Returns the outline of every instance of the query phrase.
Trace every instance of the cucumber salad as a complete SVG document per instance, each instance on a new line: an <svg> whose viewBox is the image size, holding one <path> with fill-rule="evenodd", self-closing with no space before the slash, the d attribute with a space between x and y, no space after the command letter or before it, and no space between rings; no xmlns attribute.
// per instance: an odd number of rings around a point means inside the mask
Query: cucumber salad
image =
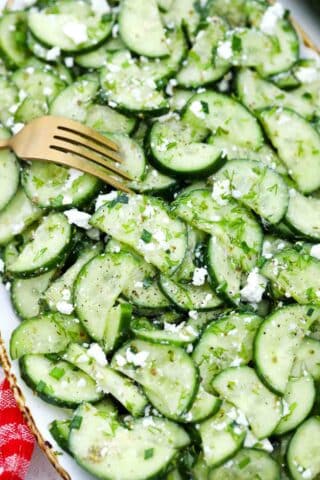
<svg viewBox="0 0 320 480"><path fill-rule="evenodd" d="M72 118L108 136L118 144L132 194L115 191L86 173L39 161L22 162L9 150L0 151L0 267L3 283L21 322L11 335L10 360L18 362L24 382L44 401L64 409L66 420L55 420L49 427L56 444L94 477L106 480L309 480L320 479L320 62L315 53L300 52L300 40L287 12L280 4L254 0L64 0L25 1L24 8L3 11L0 18L0 139L18 132L29 120L49 114Z"/></svg>

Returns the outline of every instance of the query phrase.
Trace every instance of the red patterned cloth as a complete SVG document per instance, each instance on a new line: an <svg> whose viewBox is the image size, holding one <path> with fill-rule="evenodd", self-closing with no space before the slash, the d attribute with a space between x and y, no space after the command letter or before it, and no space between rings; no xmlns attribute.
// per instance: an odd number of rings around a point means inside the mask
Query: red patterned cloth
<svg viewBox="0 0 320 480"><path fill-rule="evenodd" d="M13 395L8 383L5 379L0 385L0 480L23 480L27 472L34 447L35 442L33 437L24 421L21 413L17 406Z"/></svg>

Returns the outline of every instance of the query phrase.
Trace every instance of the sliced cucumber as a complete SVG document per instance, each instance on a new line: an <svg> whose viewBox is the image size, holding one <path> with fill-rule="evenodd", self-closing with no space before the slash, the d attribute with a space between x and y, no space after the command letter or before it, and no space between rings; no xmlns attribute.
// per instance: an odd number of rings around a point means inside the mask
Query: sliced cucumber
<svg viewBox="0 0 320 480"><path fill-rule="evenodd" d="M217 466L234 456L237 451L242 447L246 434L244 426L238 424L236 420L237 414L234 407L226 402L223 402L221 407L217 413L211 418L200 424L199 429L205 461L209 468Z"/></svg>
<svg viewBox="0 0 320 480"><path fill-rule="evenodd" d="M146 162L144 151L136 141L126 135L119 133L111 133L113 134L108 134L108 138L114 141L118 146L119 150L119 154L123 161L121 164L121 169L128 174L130 178L134 181L138 181L142 179L144 174ZM116 178L123 181L121 178L113 174Z"/></svg>
<svg viewBox="0 0 320 480"><path fill-rule="evenodd" d="M228 367L248 364L253 359L253 340L261 323L261 318L252 314L240 313L232 313L227 316L221 318L209 324L202 335L192 355L193 360L198 367L205 389L213 393L212 382L216 375Z"/></svg>
<svg viewBox="0 0 320 480"><path fill-rule="evenodd" d="M240 450L232 460L232 462L227 462L223 465L221 467L215 468L209 473L209 480L253 480L253 478L267 480L279 480L280 476L280 468L276 461L271 458L265 451L245 448Z"/></svg>
<svg viewBox="0 0 320 480"><path fill-rule="evenodd" d="M173 281L168 277L162 275L160 276L159 285L164 293L172 302L175 306L184 311L194 310L205 311L214 309L222 304L221 299L217 296L208 283L200 286L196 286L190 283L178 283Z"/></svg>
<svg viewBox="0 0 320 480"><path fill-rule="evenodd" d="M19 90L24 92L25 95L39 101L43 101L45 103L50 103L66 86L66 82L61 79L56 71L52 69L45 70L40 64L39 67L32 67L28 66L21 68L13 73L12 80Z"/></svg>
<svg viewBox="0 0 320 480"><path fill-rule="evenodd" d="M148 261L165 273L173 272L179 266L183 259L185 254L187 244L186 231L185 225L180 221L171 217L164 203L160 200L151 197L139 195L133 196L128 196L124 194L118 194L114 199L106 202L95 214L90 221L91 225L109 234L117 240L126 244L131 247Z"/></svg>
<svg viewBox="0 0 320 480"><path fill-rule="evenodd" d="M85 121L86 125L90 127L103 133L104 132L127 134L129 135L135 127L137 122L134 118L130 118L123 115L111 108L105 105L92 104L88 107Z"/></svg>
<svg viewBox="0 0 320 480"><path fill-rule="evenodd" d="M3 14L0 23L0 48L5 59L10 66L14 68L23 65L26 61L29 55L28 49L26 45L27 23L26 24L27 14L23 11L18 11L16 12L7 12Z"/></svg>
<svg viewBox="0 0 320 480"><path fill-rule="evenodd" d="M214 82L222 77L229 70L229 62L221 60L214 63L212 56L212 51L217 45L219 41L223 38L227 28L226 22L218 17L207 17L206 21L203 27L198 31L193 45L189 52L184 65L179 72L177 76L177 80L180 85L187 88L194 88Z"/></svg>
<svg viewBox="0 0 320 480"><path fill-rule="evenodd" d="M306 375L299 378L293 378L289 379L286 390L284 393L283 401L288 411L283 417L275 430L275 434L282 435L294 429L307 418L313 406L316 395L316 391L313 379L310 375Z"/></svg>
<svg viewBox="0 0 320 480"><path fill-rule="evenodd" d="M165 32L161 20L156 0L149 0L147 4L142 0L122 0L119 18L119 26L121 37L129 49L134 52L149 57L160 57L168 55L169 52L166 41ZM140 27L142 23L144 28Z"/></svg>
<svg viewBox="0 0 320 480"><path fill-rule="evenodd" d="M136 319L132 321L130 327L137 338L148 341L165 345L171 345L183 346L193 342L198 338L199 332L193 325L191 321L187 322L182 322L177 325L164 322L164 329L157 328L156 325L149 320L141 318L142 319Z"/></svg>
<svg viewBox="0 0 320 480"><path fill-rule="evenodd" d="M77 0L59 0L53 5L45 5L43 9L39 10L31 10L28 16L28 26L34 36L46 45L59 48L64 51L69 52L77 52L94 47L106 39L111 32L113 23L111 15L96 14L91 7L90 2L84 2Z"/></svg>
<svg viewBox="0 0 320 480"><path fill-rule="evenodd" d="M70 431L71 420L55 420L50 424L49 429L50 433L56 442L64 451L69 452L68 443L68 439Z"/></svg>
<svg viewBox="0 0 320 480"><path fill-rule="evenodd" d="M0 153L0 211L3 210L13 197L17 191L19 182L20 168L17 160L14 154L9 150L1 150ZM0 140L8 139L10 136L9 132L5 128L0 127ZM0 83L0 89L1 87L1 81Z"/></svg>
<svg viewBox="0 0 320 480"><path fill-rule="evenodd" d="M60 265L63 263L72 245L72 229L65 215L61 213L52 213L44 217L39 225L36 229L32 240L24 246L15 261L10 264L9 271L14 275L20 277L31 277L36 276Z"/></svg>
<svg viewBox="0 0 320 480"><path fill-rule="evenodd" d="M290 196L287 213L286 214L285 220L289 227L298 233L303 235L305 237L315 240L320 240L320 199L309 196L304 196L297 191L292 189L290 192Z"/></svg>
<svg viewBox="0 0 320 480"><path fill-rule="evenodd" d="M233 0L229 1L223 0L209 0L206 5L206 13L209 15L217 15L225 18L228 23L232 26L243 26L247 23L246 0Z"/></svg>
<svg viewBox="0 0 320 480"><path fill-rule="evenodd" d="M122 303L118 305L110 309L110 310L106 316L106 321L104 333L103 343L104 351L107 352L113 351L129 333L132 314L132 305Z"/></svg>
<svg viewBox="0 0 320 480"><path fill-rule="evenodd" d="M221 400L216 396L212 394L207 392L204 388L200 382L198 391L195 397L192 405L188 412L184 413L184 422L190 422L195 423L202 422L216 413L219 408L221 404Z"/></svg>
<svg viewBox="0 0 320 480"><path fill-rule="evenodd" d="M255 340L254 358L259 373L270 388L275 391L281 394L285 393L291 370L297 353L303 338L309 328L312 324L319 316L319 310L311 306L306 306L292 305L294 306L283 307L272 314L261 324Z"/></svg>
<svg viewBox="0 0 320 480"><path fill-rule="evenodd" d="M246 417L254 435L260 440L272 434L280 420L282 415L282 406L279 398L268 390L259 379L254 369L246 366L241 367L229 368L223 371L214 379L212 384L215 391L217 391L224 399L233 404L243 412Z"/></svg>
<svg viewBox="0 0 320 480"><path fill-rule="evenodd" d="M155 167L164 172L173 176L184 177L206 176L219 168L221 164L221 152L213 146L202 143L207 133L206 129L200 128L194 129L189 127L187 123L172 119L167 122L158 122L154 124L150 132L149 141L152 156L151 160Z"/></svg>
<svg viewBox="0 0 320 480"><path fill-rule="evenodd" d="M190 407L198 389L198 376L196 368L188 355L181 349L172 345L168 346L153 343L140 340L132 340L117 351L112 360L112 366L119 371L133 379L143 386L145 393L150 401L157 410L168 418L177 419Z"/></svg>
<svg viewBox="0 0 320 480"><path fill-rule="evenodd" d="M84 265L77 277L74 289L74 301L77 315L87 330L91 337L98 341L102 341L106 325L107 316L124 287L131 281L135 265L134 259L131 255L122 253L109 253L96 256Z"/></svg>
<svg viewBox="0 0 320 480"><path fill-rule="evenodd" d="M19 316L24 319L31 318L39 315L41 308L40 302L43 294L47 289L52 279L56 273L55 269L39 276L27 279L14 279L11 288L11 299L14 307Z"/></svg>
<svg viewBox="0 0 320 480"><path fill-rule="evenodd" d="M309 374L313 377L315 381L320 381L320 342L317 340L310 337L304 337L296 354L295 360L291 371L291 375L295 377L299 377L303 375Z"/></svg>
<svg viewBox="0 0 320 480"><path fill-rule="evenodd" d="M320 281L319 277L320 265L320 261L313 257L305 253L301 253L292 248L288 248L278 253L264 264L261 271L263 275L271 281L272 288L277 291L280 296L294 299L301 304L315 303L316 305L320 304L319 298L317 294L320 288Z"/></svg>
<svg viewBox="0 0 320 480"><path fill-rule="evenodd" d="M259 125L257 121L250 113L247 109L234 99L223 94L210 91L211 92L199 93L191 97L185 108L183 116L183 120L190 124L193 128L205 127L215 134L220 130L228 134L229 140L232 144L256 149L263 144L263 136Z"/></svg>
<svg viewBox="0 0 320 480"><path fill-rule="evenodd" d="M91 104L98 91L99 84L97 77L93 74L89 74L82 77L80 77L73 83L61 92L52 103L50 107L50 113L51 115L67 117L81 122L85 122L88 108Z"/></svg>
<svg viewBox="0 0 320 480"><path fill-rule="evenodd" d="M320 417L312 417L307 420L297 429L290 442L287 453L287 462L290 473L294 480L302 480L306 478L312 479L316 479L320 472L320 462L318 454L320 443Z"/></svg>
<svg viewBox="0 0 320 480"><path fill-rule="evenodd" d="M237 76L237 93L241 101L253 112L257 110L272 106L291 109L306 118L312 118L315 112L315 107L312 101L305 96L297 94L294 90L289 92L282 90L274 85L274 84L263 79L256 73L251 70L246 69L239 72Z"/></svg>
<svg viewBox="0 0 320 480"><path fill-rule="evenodd" d="M17 192L7 205L0 213L0 222L1 226L0 235L0 245L6 245L13 239L15 235L21 234L27 227L42 216L43 212L29 200L22 189L18 189Z"/></svg>
<svg viewBox="0 0 320 480"><path fill-rule="evenodd" d="M75 368L70 364L64 361L54 361L50 360L43 355L32 355L24 355L20 361L21 375L25 382L45 401L62 407L73 408L84 402L95 402L101 399L102 395L97 389L95 383L90 377L80 370Z"/></svg>
<svg viewBox="0 0 320 480"><path fill-rule="evenodd" d="M178 26L182 25L186 28L189 38L193 38L198 27L199 23L201 19L201 15L199 11L194 8L193 0L176 0L172 2L168 11L163 14L162 17L165 23L168 27L173 25L177 27Z"/></svg>
<svg viewBox="0 0 320 480"><path fill-rule="evenodd" d="M150 479L162 474L175 456L179 449L189 444L189 438L182 428L167 420L155 417L150 417L151 426L145 425L143 419L134 420L128 425L122 424L112 417L108 416L101 417L98 410L90 404L84 404L76 410L73 419L69 440L69 447L77 462L90 473L102 479L115 480L119 478L126 480L135 480ZM118 448L119 444L123 446L124 450Z"/></svg>
<svg viewBox="0 0 320 480"><path fill-rule="evenodd" d="M157 90L156 83L149 73L142 68L144 67L132 58L130 52L126 50L122 50L111 55L105 67L101 68L100 79L100 83L104 94L110 106L111 106L124 113L138 113L154 115L160 115L168 110L168 103L161 91Z"/></svg>
<svg viewBox="0 0 320 480"><path fill-rule="evenodd" d="M170 193L174 190L177 185L177 181L173 178L166 175L153 168L150 164L146 164L145 174L142 180L131 182L129 186L134 190L140 193L151 194L163 196Z"/></svg>
<svg viewBox="0 0 320 480"><path fill-rule="evenodd" d="M146 398L137 386L130 380L108 366L100 363L94 358L89 355L86 349L75 344L70 344L64 356L67 361L73 364L94 379L98 387L106 394L110 394L115 398L134 416L139 416L143 414L144 410L148 403Z"/></svg>
<svg viewBox="0 0 320 480"><path fill-rule="evenodd" d="M288 206L289 198L287 185L280 175L267 167L259 163L252 160L234 160L228 162L213 178L213 182L218 181L229 181L232 196L259 215L266 221L272 224L278 223L284 216Z"/></svg>
<svg viewBox="0 0 320 480"><path fill-rule="evenodd" d="M102 67L106 63L109 52L110 53L125 49L125 45L119 36L110 38L104 43L99 47L89 51L75 56L75 62L80 66L87 69L98 69Z"/></svg>
<svg viewBox="0 0 320 480"><path fill-rule="evenodd" d="M297 184L299 189L304 193L309 193L319 188L320 184L320 171L319 167L320 137L316 130L305 120L293 111L286 109L269 108L264 110L259 113L259 117L266 132L272 143L277 150L280 157L287 167L290 176L294 179Z"/></svg>
<svg viewBox="0 0 320 480"><path fill-rule="evenodd" d="M77 276L84 265L96 256L102 252L102 243L97 243L95 244L89 244L81 250L77 259L74 264L67 269L61 276L54 281L44 293L43 298L48 305L51 311L55 311L59 309L59 302L64 301L69 303L72 298L72 294L73 286Z"/></svg>
<svg viewBox="0 0 320 480"><path fill-rule="evenodd" d="M4 126L5 125L11 126L11 121L13 120L12 113L8 111L12 106L17 104L19 101L18 91L16 87L12 83L9 79L4 76L0 76L1 101L0 112L0 120Z"/></svg>

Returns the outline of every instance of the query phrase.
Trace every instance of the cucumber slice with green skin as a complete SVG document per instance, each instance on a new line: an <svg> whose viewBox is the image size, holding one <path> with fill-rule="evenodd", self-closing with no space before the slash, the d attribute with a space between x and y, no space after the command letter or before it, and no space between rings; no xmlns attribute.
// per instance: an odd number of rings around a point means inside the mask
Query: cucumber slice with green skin
<svg viewBox="0 0 320 480"><path fill-rule="evenodd" d="M122 480L145 480L161 476L177 453L179 449L189 444L189 438L182 428L167 420L155 417L150 417L150 426L145 425L143 419L134 419L129 426L123 424L111 417L101 418L97 409L89 404L84 404L75 411L75 415L69 438L69 447L77 462L90 473L102 479L115 480L121 475ZM119 444L123 446L124 450L118 448Z"/></svg>
<svg viewBox="0 0 320 480"><path fill-rule="evenodd" d="M232 460L232 465L229 461L217 468L212 469L209 475L209 480L252 480L255 478L260 478L264 480L280 480L280 468L277 462L271 458L272 457L262 450L249 449L245 448L240 450Z"/></svg>
<svg viewBox="0 0 320 480"><path fill-rule="evenodd" d="M196 32L199 25L201 19L201 15L199 11L194 8L194 4L193 0L175 0L171 5L168 11L162 15L163 20L167 26L171 26L180 27L182 24L186 30L188 34L189 39L193 38Z"/></svg>
<svg viewBox="0 0 320 480"><path fill-rule="evenodd" d="M318 453L320 446L320 417L314 416L305 421L297 430L290 441L287 453L287 464L291 475L294 480L302 480L306 478L312 479L316 479L320 471L320 462Z"/></svg>
<svg viewBox="0 0 320 480"><path fill-rule="evenodd" d="M200 382L198 391L196 395L193 403L189 411L184 414L184 421L190 423L202 422L213 415L217 412L221 405L221 401L218 397L207 392Z"/></svg>
<svg viewBox="0 0 320 480"><path fill-rule="evenodd" d="M68 440L69 435L70 431L71 420L55 420L50 424L49 429L50 433L58 445L60 447L65 451L69 453Z"/></svg>
<svg viewBox="0 0 320 480"><path fill-rule="evenodd" d="M114 133L110 134L107 134L110 139L115 141L119 148L119 154L123 161L121 164L121 169L128 174L133 181L138 181L143 177L145 169L146 161L145 155L143 150L138 143L131 138L126 135L119 133ZM114 174L111 175L115 177L119 180L123 182L122 178L118 177ZM128 185L131 182L126 182Z"/></svg>
<svg viewBox="0 0 320 480"><path fill-rule="evenodd" d="M260 147L264 143L261 129L257 121L245 107L235 100L223 94L211 91L209 92L195 94L189 101L185 108L183 116L183 120L193 128L208 128L214 135L218 130L228 134L228 138L232 144L255 149Z"/></svg>
<svg viewBox="0 0 320 480"><path fill-rule="evenodd" d="M259 439L263 439L272 434L280 420L282 415L282 407L280 399L266 388L260 380L254 369L246 366L230 368L223 371L214 379L212 384L215 391L219 393L222 398L231 403L241 410L245 415L254 435Z"/></svg>
<svg viewBox="0 0 320 480"><path fill-rule="evenodd" d="M192 355L193 360L199 369L203 384L207 391L212 392L212 382L216 375L225 369L234 365L244 365L249 363L253 357L253 341L262 319L256 315L241 313L232 313L227 316L221 318L209 324L203 333Z"/></svg>
<svg viewBox="0 0 320 480"><path fill-rule="evenodd" d="M45 292L43 296L43 299L47 304L51 311L58 311L59 303L63 300L67 302L71 300L73 287L76 278L83 266L93 258L102 252L102 243L97 243L95 244L91 244L83 248L74 264L67 269L63 274L53 282Z"/></svg>
<svg viewBox="0 0 320 480"><path fill-rule="evenodd" d="M221 148L222 156L227 158L229 161L232 160L244 159L257 161L281 174L287 175L287 170L285 166L270 146L266 144L261 145L258 149L252 150L254 149L232 145L227 135L220 134L212 136L208 139L208 143L213 145L217 148Z"/></svg>
<svg viewBox="0 0 320 480"><path fill-rule="evenodd" d="M288 207L286 214L285 221L291 229L307 238L314 240L320 240L320 199L309 196L304 196L297 191L292 189L290 192L290 197Z"/></svg>
<svg viewBox="0 0 320 480"><path fill-rule="evenodd" d="M299 377L303 375L307 372L312 376L315 381L320 381L320 342L317 340L310 337L304 337L296 354L296 357L291 371L291 375L295 377Z"/></svg>
<svg viewBox="0 0 320 480"><path fill-rule="evenodd" d="M93 216L90 221L91 225L107 233L117 240L124 243L132 248L149 262L154 265L161 271L165 273L172 273L178 268L184 257L187 246L186 229L185 225L179 220L172 217L169 213L165 204L160 200L152 197L140 195L132 196L128 196L124 194L118 194L114 199L106 202Z"/></svg>
<svg viewBox="0 0 320 480"><path fill-rule="evenodd" d="M73 408L84 402L96 402L102 398L102 393L97 391L95 382L86 374L65 361L54 361L50 360L43 355L36 355L30 354L23 357L20 361L21 376L24 380L33 390L37 392L40 398L49 403L59 406L69 408Z"/></svg>
<svg viewBox="0 0 320 480"><path fill-rule="evenodd" d="M14 279L11 286L11 300L15 310L21 318L26 319L39 315L41 308L40 302L43 294L47 289L52 279L56 273L55 269L37 277L26 279Z"/></svg>
<svg viewBox="0 0 320 480"><path fill-rule="evenodd" d="M190 50L186 59L186 65L182 67L177 76L178 85L188 88L194 88L214 82L221 78L229 69L229 62L222 60L213 64L212 51L217 45L220 40L224 38L225 33L227 29L227 25L225 21L218 17L207 17L205 24L198 32L195 38L194 44Z"/></svg>
<svg viewBox="0 0 320 480"><path fill-rule="evenodd" d="M281 89L287 90L290 91L291 89L295 89L301 86L301 83L295 75L293 69L287 71L285 71L270 77L269 80L274 84Z"/></svg>
<svg viewBox="0 0 320 480"><path fill-rule="evenodd" d="M108 313L106 317L106 324L104 334L103 345L104 351L108 353L112 351L119 346L119 345L128 334L130 329L130 324L132 316L132 306L129 304L120 304L111 309Z"/></svg>
<svg viewBox="0 0 320 480"><path fill-rule="evenodd" d="M64 356L66 360L82 370L95 380L98 387L106 394L110 394L115 398L134 416L139 416L143 414L148 402L146 398L137 386L128 378L121 375L120 373L106 365L104 366L99 363L93 358L88 355L88 351L84 348L75 344L70 344Z"/></svg>
<svg viewBox="0 0 320 480"><path fill-rule="evenodd" d="M0 115L0 120L3 125L7 125L7 121L11 126L10 120L12 117L12 113L8 111L12 106L17 104L19 101L18 91L16 87L5 76L1 76L0 79L1 98Z"/></svg>
<svg viewBox="0 0 320 480"><path fill-rule="evenodd" d="M319 316L319 310L313 306L306 306L294 305L279 309L268 317L261 325L255 339L254 350L254 358L259 374L270 388L274 391L280 394L284 394L286 390L292 368L303 338L311 325Z"/></svg>
<svg viewBox="0 0 320 480"><path fill-rule="evenodd" d="M103 132L125 134L129 135L134 129L137 123L136 119L127 117L123 115L111 108L105 105L92 104L88 107L85 121L86 125L98 131Z"/></svg>
<svg viewBox="0 0 320 480"><path fill-rule="evenodd" d="M320 302L317 293L320 287L319 270L320 272L320 261L306 254L302 254L292 248L287 248L277 254L263 265L260 273L270 280L272 288L279 292L279 294L288 298L292 298L301 304L306 305L310 302L320 306Z"/></svg>
<svg viewBox="0 0 320 480"><path fill-rule="evenodd" d="M193 466L192 467L191 472L197 480L208 480L209 470L203 457L202 453L200 453Z"/></svg>
<svg viewBox="0 0 320 480"><path fill-rule="evenodd" d="M6 245L13 239L15 235L21 234L26 228L43 215L43 211L31 202L25 194L23 190L20 187L17 192L2 211L0 213L0 222L1 226L0 237L0 245Z"/></svg>
<svg viewBox="0 0 320 480"><path fill-rule="evenodd" d="M220 150L203 142L207 134L207 130L203 128L191 129L187 123L173 119L166 122L158 122L154 124L150 132L148 140L152 156L150 159L156 168L163 172L176 177L200 177L205 176L217 170L221 164L221 154Z"/></svg>
<svg viewBox="0 0 320 480"><path fill-rule="evenodd" d="M39 275L62 264L70 250L72 245L72 234L73 230L66 216L61 213L52 213L43 218L41 222L34 232L34 236L32 240L24 246L15 261L10 264L9 271L12 275L22 278L27 277L27 278Z"/></svg>
<svg viewBox="0 0 320 480"><path fill-rule="evenodd" d="M282 435L294 429L302 423L307 417L311 411L315 401L316 391L313 379L310 375L306 375L299 378L291 378L288 383L283 399L289 411L283 417L279 423L274 433L277 435Z"/></svg>
<svg viewBox="0 0 320 480"><path fill-rule="evenodd" d="M225 18L228 23L232 26L245 26L247 22L246 4L246 0L232 0L228 2L224 0L210 0L206 6L206 15L210 16L215 15Z"/></svg>
<svg viewBox="0 0 320 480"><path fill-rule="evenodd" d="M184 346L196 341L199 335L199 331L195 328L190 320L187 322L183 321L177 325L165 322L164 325L164 329L157 328L154 323L147 319L142 318L140 319L134 319L131 323L130 327L135 336L139 339L161 344L168 345Z"/></svg>
<svg viewBox="0 0 320 480"><path fill-rule="evenodd" d="M288 208L289 198L288 188L285 182L281 176L269 168L253 160L234 160L228 162L225 166L216 173L213 178L213 184L216 181L225 181L229 182L232 196L259 215L267 222L273 224L278 223L284 216Z"/></svg>
<svg viewBox="0 0 320 480"><path fill-rule="evenodd" d="M40 42L34 37L30 31L28 31L27 36L26 42L29 50L31 51L34 56L42 60L47 62L51 61L54 62L59 60L60 59L60 55L54 56L54 57L53 61L50 52L51 48L47 46L46 46Z"/></svg>
<svg viewBox="0 0 320 480"><path fill-rule="evenodd" d="M165 416L169 418L179 420L182 414L188 410L194 399L198 389L198 375L197 370L189 356L180 348L171 345L167 346L153 343L141 340L133 340L120 348L113 357L111 365L116 369L141 384L149 400L156 409Z"/></svg>
<svg viewBox="0 0 320 480"><path fill-rule="evenodd" d="M171 301L175 306L183 311L195 310L206 311L214 309L222 304L221 299L217 296L208 283L200 286L196 286L192 284L174 282L168 277L161 275L159 281L159 285L163 292Z"/></svg>
<svg viewBox="0 0 320 480"><path fill-rule="evenodd" d="M12 359L14 360L28 354L45 354L62 352L67 346L70 340L67 333L61 324L55 321L54 317L48 315L26 320L15 329L11 337L10 344L10 354Z"/></svg>
<svg viewBox="0 0 320 480"><path fill-rule="evenodd" d="M319 153L320 151L320 136L314 128L305 120L296 113L287 109L269 108L259 112L259 118L272 144L276 148L281 159L287 167L289 174L297 184L299 189L303 193L310 193L320 187L320 167Z"/></svg>
<svg viewBox="0 0 320 480"><path fill-rule="evenodd" d="M103 94L108 101L109 105L126 114L160 115L168 111L169 105L162 92L157 90L156 83L149 73L144 70L142 66L132 58L129 51L123 50L111 55L105 67L102 68L100 74L100 83Z"/></svg>
<svg viewBox="0 0 320 480"><path fill-rule="evenodd" d="M27 123L34 119L42 116L48 114L48 106L46 101L42 99L38 100L31 97L27 97L21 104L17 110L14 115L14 119L15 123Z"/></svg>
<svg viewBox="0 0 320 480"><path fill-rule="evenodd" d="M230 458L234 456L237 451L242 447L246 435L246 431L243 425L239 425L236 420L237 414L236 409L230 404L223 402L221 407L215 415L199 425L199 431L201 438L203 452L205 461L209 468L216 467L220 465Z"/></svg>
<svg viewBox="0 0 320 480"><path fill-rule="evenodd" d="M66 82L60 79L54 70L52 71L48 71L27 66L19 69L12 75L12 81L17 87L19 91L23 91L26 95L38 100L43 100L49 103L66 87Z"/></svg>
<svg viewBox="0 0 320 480"><path fill-rule="evenodd" d="M162 23L156 0L150 0L147 4L142 0L122 0L119 17L119 24L120 34L124 42L130 50L138 54L148 57L162 57L168 55L169 51L166 41L165 32Z"/></svg>
<svg viewBox="0 0 320 480"><path fill-rule="evenodd" d="M99 180L94 177L71 168L71 169L41 161L32 161L30 166L28 166L24 169L22 177L22 182L25 192L32 202L42 208L52 207L56 209L64 209L68 207L76 207L90 201L98 191L100 184Z"/></svg>
<svg viewBox="0 0 320 480"><path fill-rule="evenodd" d="M16 193L18 188L20 172L20 168L17 160L14 154L8 149L0 150L0 211L3 210ZM10 136L9 132L5 128L0 127L0 140L8 139Z"/></svg>
<svg viewBox="0 0 320 480"><path fill-rule="evenodd" d="M295 93L295 91L289 91L289 92L282 90L272 83L261 78L258 74L253 71L245 68L238 73L236 82L237 94L242 103L250 110L253 112L267 107L271 105L276 107L287 108L293 110L302 116L308 119L312 118L314 116L316 108L312 101L304 96Z"/></svg>
<svg viewBox="0 0 320 480"><path fill-rule="evenodd" d="M80 66L84 68L91 69L98 69L102 67L106 63L107 59L109 53L113 53L127 48L120 37L111 38L107 40L107 42L91 51L75 56L75 62Z"/></svg>
<svg viewBox="0 0 320 480"><path fill-rule="evenodd" d="M136 264L135 260L130 254L120 253L109 253L96 256L83 266L78 275L74 287L74 302L77 315L91 337L98 341L103 339L106 323L107 316L125 286L132 281L132 277Z"/></svg>
<svg viewBox="0 0 320 480"><path fill-rule="evenodd" d="M183 283L192 281L195 269L198 263L198 256L203 248L206 241L207 241L206 234L198 230L194 229L189 224L187 228L188 236L188 248L184 259L181 265L172 278L174 281Z"/></svg>
<svg viewBox="0 0 320 480"><path fill-rule="evenodd" d="M143 179L129 183L129 187L140 193L145 194L164 195L162 196L169 195L177 186L177 180L164 174L153 168L150 164L146 164L145 173Z"/></svg>
<svg viewBox="0 0 320 480"><path fill-rule="evenodd" d="M95 47L105 40L111 32L113 20L111 15L96 14L91 7L90 3L75 0L71 2L64 0L59 0L52 6L47 6L41 10L30 11L28 17L28 26L32 34L43 43L48 46L57 47L66 52L77 52Z"/></svg>
<svg viewBox="0 0 320 480"><path fill-rule="evenodd" d="M26 45L27 23L27 12L19 11L17 12L6 12L2 17L0 23L0 48L4 56L5 61L13 68L23 65L28 58L29 52Z"/></svg>
<svg viewBox="0 0 320 480"><path fill-rule="evenodd" d="M91 104L98 91L99 84L96 76L92 74L87 75L79 78L72 84L65 89L55 98L50 107L50 114L53 115L67 117L81 122L85 122L88 108Z"/></svg>
<svg viewBox="0 0 320 480"><path fill-rule="evenodd" d="M180 113L184 110L183 109L189 100L194 94L195 92L191 90L179 88L174 88L176 89L173 89L172 95L169 100L170 106L171 109L176 112Z"/></svg>

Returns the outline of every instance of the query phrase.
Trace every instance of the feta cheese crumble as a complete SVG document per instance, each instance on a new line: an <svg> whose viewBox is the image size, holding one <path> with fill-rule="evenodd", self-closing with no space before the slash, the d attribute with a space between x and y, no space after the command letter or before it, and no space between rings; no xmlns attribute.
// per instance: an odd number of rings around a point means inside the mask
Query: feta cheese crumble
<svg viewBox="0 0 320 480"><path fill-rule="evenodd" d="M57 301L56 307L59 312L63 314L69 315L73 312L74 308L74 306L69 302L65 300L63 300L58 302Z"/></svg>
<svg viewBox="0 0 320 480"><path fill-rule="evenodd" d="M95 206L95 210L97 210L103 205L108 202L113 200L117 198L118 194L117 191L114 190L107 194L101 195L98 196L96 202Z"/></svg>
<svg viewBox="0 0 320 480"><path fill-rule="evenodd" d="M254 304L256 304L260 302L267 285L267 279L259 273L256 267L248 276L247 280L247 284L245 286L241 291L241 300Z"/></svg>
<svg viewBox="0 0 320 480"><path fill-rule="evenodd" d="M275 4L267 8L262 18L260 25L260 30L264 33L271 35L274 33L278 20L283 18L285 11L284 7L279 3L275 3Z"/></svg>
<svg viewBox="0 0 320 480"><path fill-rule="evenodd" d="M295 71L295 75L301 83L311 83L318 80L320 77L319 73L317 69L313 67L300 67Z"/></svg>
<svg viewBox="0 0 320 480"><path fill-rule="evenodd" d="M57 60L61 53L61 51L59 47L53 47L47 51L46 58L49 61L53 61Z"/></svg>
<svg viewBox="0 0 320 480"><path fill-rule="evenodd" d="M315 258L320 260L320 244L315 244L317 245L313 245L310 251L310 255L314 257Z"/></svg>
<svg viewBox="0 0 320 480"><path fill-rule="evenodd" d="M226 204L227 200L223 197L225 197L231 194L230 186L230 182L227 178L226 180L215 181L213 185L212 196L212 197L218 204L222 206Z"/></svg>
<svg viewBox="0 0 320 480"><path fill-rule="evenodd" d="M132 363L134 366L143 367L146 365L146 361L149 356L149 352L145 351L137 352L139 353L133 353L129 347L126 351L126 358L128 363Z"/></svg>
<svg viewBox="0 0 320 480"><path fill-rule="evenodd" d="M92 358L101 366L106 366L108 362L107 361L105 354L101 347L96 343L92 343L89 348L87 352L87 355Z"/></svg>
<svg viewBox="0 0 320 480"><path fill-rule="evenodd" d="M227 60L231 58L233 55L232 45L231 40L225 40L227 41L220 42L217 49L217 54L219 57Z"/></svg>
<svg viewBox="0 0 320 480"><path fill-rule="evenodd" d="M81 228L88 230L92 227L88 223L91 217L91 215L85 212L80 211L76 209L71 209L66 211L63 213L67 216L69 224L74 224Z"/></svg>
<svg viewBox="0 0 320 480"><path fill-rule="evenodd" d="M91 6L92 10L97 16L101 16L103 15L111 12L111 9L107 1L105 0L91 0Z"/></svg>
<svg viewBox="0 0 320 480"><path fill-rule="evenodd" d="M206 277L208 274L207 269L205 268L195 268L193 275L192 284L196 286L200 286L204 284L206 279Z"/></svg>
<svg viewBox="0 0 320 480"><path fill-rule="evenodd" d="M77 45L81 44L87 41L88 40L87 27L85 24L78 22L69 22L64 25L63 29L63 33L69 38Z"/></svg>

